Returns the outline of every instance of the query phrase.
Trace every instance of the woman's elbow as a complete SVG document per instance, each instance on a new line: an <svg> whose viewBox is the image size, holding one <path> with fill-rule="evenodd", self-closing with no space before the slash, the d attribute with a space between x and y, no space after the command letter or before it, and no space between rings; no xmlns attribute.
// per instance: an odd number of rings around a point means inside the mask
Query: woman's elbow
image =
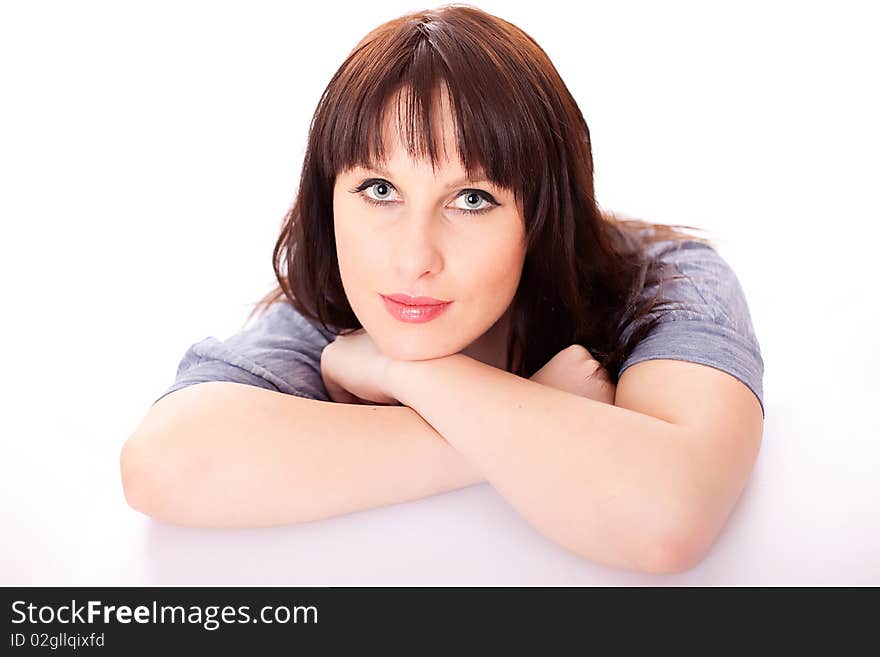
<svg viewBox="0 0 880 657"><path fill-rule="evenodd" d="M146 515L161 519L163 494L164 487L156 484L161 478L158 472L158 466L148 447L149 440L145 436L133 435L123 445L120 455L120 472L125 500L131 508Z"/></svg>
<svg viewBox="0 0 880 657"><path fill-rule="evenodd" d="M701 563L708 553L708 547L705 540L700 539L698 532L691 529L673 530L644 543L641 556L637 561L639 570L649 574L677 574L691 570Z"/></svg>

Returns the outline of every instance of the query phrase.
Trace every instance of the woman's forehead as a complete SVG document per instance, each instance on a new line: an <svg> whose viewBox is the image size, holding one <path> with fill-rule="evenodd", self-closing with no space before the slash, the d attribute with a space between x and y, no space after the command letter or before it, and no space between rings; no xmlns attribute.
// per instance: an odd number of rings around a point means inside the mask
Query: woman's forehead
<svg viewBox="0 0 880 657"><path fill-rule="evenodd" d="M436 179L440 185L473 181L491 184L499 190L508 190L516 176L507 175L508 182L493 178L485 160L489 155L484 152L485 144L498 141L493 135L483 135L480 126L472 126L467 129L456 122L457 115L445 85L441 84L430 94L421 94L408 87L396 89L380 104L380 112L362 114L370 123L349 123L351 143L343 151L347 154L338 162L337 174L344 175L354 171L362 173L366 170L398 180L412 175L414 170L426 170L425 177ZM469 143L460 143L467 138L473 141ZM505 157L498 155L503 162Z"/></svg>
<svg viewBox="0 0 880 657"><path fill-rule="evenodd" d="M428 145L428 131L434 143L438 164L444 167L457 166L461 159L458 146L458 128L445 85L439 85L430 96L430 107L416 106L412 90L400 90L386 100L381 115L381 130L380 128L381 149L376 144L377 150L384 150L385 159L395 159L406 153L413 159L427 159L427 153L419 153L420 148Z"/></svg>
<svg viewBox="0 0 880 657"><path fill-rule="evenodd" d="M375 173L391 178L398 178L404 175L408 175L415 171L424 171L428 178L432 176L441 181L446 180L453 184L464 182L475 182L490 181L482 167L478 167L468 175L463 162L447 160L438 162L437 169L433 169L427 160L416 160L403 153L398 152L393 156L383 161L358 163L352 167L351 171L357 173Z"/></svg>
<svg viewBox="0 0 880 657"><path fill-rule="evenodd" d="M403 127L386 121L381 144L374 145L374 149L364 149L364 156L353 165L352 169L366 170L388 176L397 176L417 170L425 170L427 174L440 179L456 179L483 180L488 178L485 168L480 162L472 162L470 173L458 150L453 128L447 125L439 142L441 147L437 150L433 163L428 153L416 151L417 144L411 143L413 150L408 149L401 133ZM436 131L432 136L437 139Z"/></svg>

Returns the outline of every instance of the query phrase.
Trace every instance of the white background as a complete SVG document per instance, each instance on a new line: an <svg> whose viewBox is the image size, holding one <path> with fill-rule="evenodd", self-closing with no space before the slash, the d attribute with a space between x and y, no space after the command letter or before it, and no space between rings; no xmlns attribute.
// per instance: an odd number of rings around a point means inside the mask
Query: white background
<svg viewBox="0 0 880 657"><path fill-rule="evenodd" d="M545 48L583 110L593 137L597 198L602 207L650 220L701 226L714 238L744 285L765 362L766 422L762 449L752 480L712 552L696 569L680 575L651 577L609 569L578 559L539 535L486 484L414 502L297 526L245 531L198 530L159 523L126 507L119 472L119 449L154 400L171 382L186 347L210 334L224 339L240 328L253 302L274 285L270 257L280 223L296 191L308 126L321 92L346 55L370 28L410 10L432 7L407 3L181 2L7 2L0 5L0 205L4 312L0 482L0 583L11 584L684 584L880 584L880 500L877 404L877 304L878 125L876 25L865 3L505 2L476 5L519 25Z"/></svg>

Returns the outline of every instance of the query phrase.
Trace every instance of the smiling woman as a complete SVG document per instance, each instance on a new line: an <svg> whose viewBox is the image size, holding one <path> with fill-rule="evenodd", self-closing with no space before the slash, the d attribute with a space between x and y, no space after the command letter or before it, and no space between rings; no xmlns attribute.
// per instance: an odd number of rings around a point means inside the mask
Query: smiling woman
<svg viewBox="0 0 880 657"><path fill-rule="evenodd" d="M541 532L591 561L661 573L690 566L704 554L741 491L756 456L763 420L763 362L738 278L709 242L674 226L624 219L600 209L595 200L590 134L580 109L545 53L520 27L472 7L453 5L403 16L373 29L350 53L328 84L313 116L298 192L275 245L272 259L278 285L257 303L251 316L263 310L256 324L223 342L208 337L187 350L173 385L155 403L124 456L135 506L176 522L215 526L249 526L301 521L412 499L487 480ZM186 481L190 488L169 493L167 483Z"/></svg>

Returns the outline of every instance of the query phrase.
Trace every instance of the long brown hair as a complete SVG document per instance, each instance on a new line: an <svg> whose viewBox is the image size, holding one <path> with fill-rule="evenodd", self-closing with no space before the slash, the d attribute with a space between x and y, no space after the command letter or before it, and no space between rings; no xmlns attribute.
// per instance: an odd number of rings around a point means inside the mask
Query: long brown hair
<svg viewBox="0 0 880 657"><path fill-rule="evenodd" d="M399 123L405 146L413 159L427 156L435 167L439 158L433 132L432 97L441 84L446 85L456 129L458 156L469 176L481 167L494 184L513 191L525 212L527 248L520 284L512 302L507 360L513 373L528 378L562 348L579 343L588 349L616 383L622 362L659 319L663 305L675 302L660 296L664 282L681 275L668 273L659 260L648 255L647 245L664 240L712 242L680 231L695 226L658 224L621 217L600 209L595 199L590 133L580 109L543 49L524 30L470 5L454 4L431 10L410 13L380 25L366 35L344 61L326 87L312 119L298 193L284 220L272 255L277 286L257 302L249 317L284 298L299 312L335 334L362 328L343 291L335 248L332 206L334 180L340 171L385 161L381 130L387 100L399 92L405 112ZM637 328L622 342L623 329L632 322ZM640 304L641 296L654 285L657 291Z"/></svg>

